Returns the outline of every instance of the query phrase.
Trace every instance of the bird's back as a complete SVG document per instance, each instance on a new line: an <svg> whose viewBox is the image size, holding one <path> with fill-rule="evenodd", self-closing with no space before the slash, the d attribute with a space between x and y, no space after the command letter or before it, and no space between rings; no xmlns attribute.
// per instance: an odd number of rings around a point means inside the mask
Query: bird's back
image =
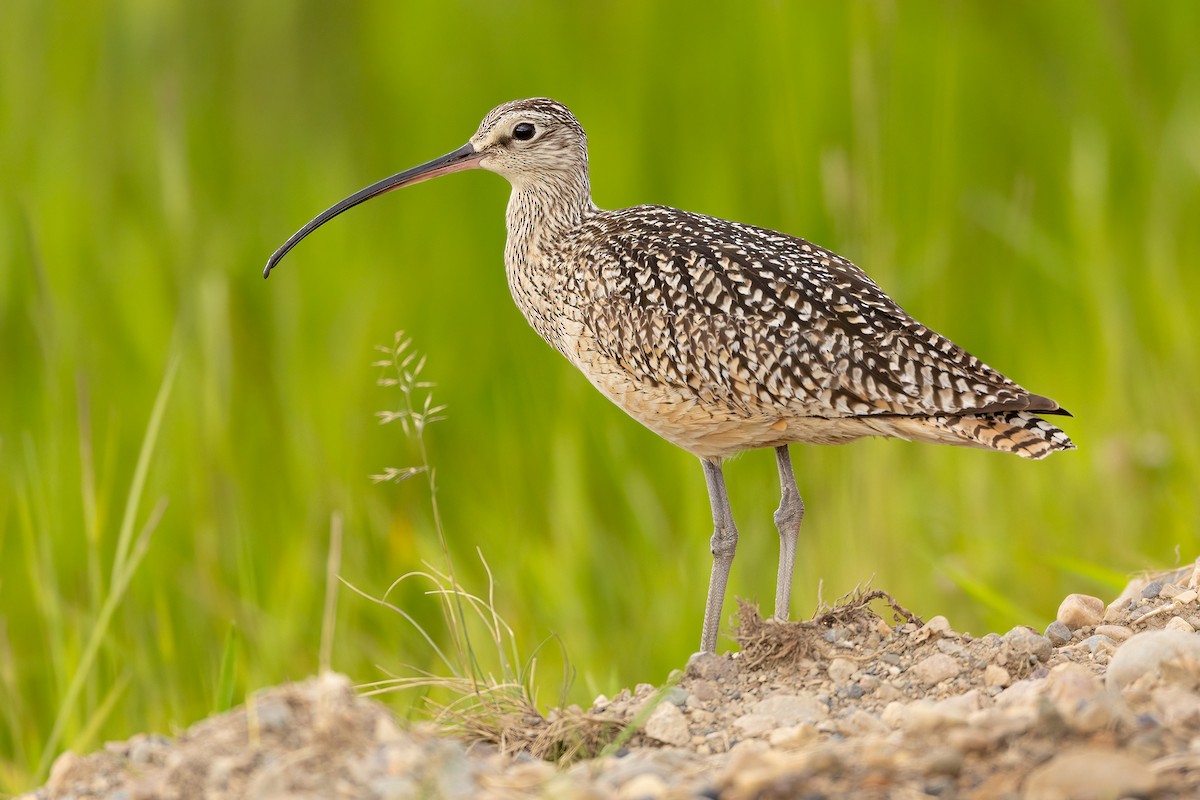
<svg viewBox="0 0 1200 800"><path fill-rule="evenodd" d="M617 404L664 437L704 457L793 441L836 443L871 434L1013 450L1036 458L1031 443L1018 448L980 422L1028 431L1060 450L1071 445L1061 431L1039 419L1048 430L1027 423L1033 412L1063 413L1055 401L1029 392L909 316L854 264L827 250L786 234L660 206L642 206L590 214L574 229L544 245L543 260L552 277L544 311L557 322L555 330L539 330ZM955 421L970 418L966 436Z"/></svg>

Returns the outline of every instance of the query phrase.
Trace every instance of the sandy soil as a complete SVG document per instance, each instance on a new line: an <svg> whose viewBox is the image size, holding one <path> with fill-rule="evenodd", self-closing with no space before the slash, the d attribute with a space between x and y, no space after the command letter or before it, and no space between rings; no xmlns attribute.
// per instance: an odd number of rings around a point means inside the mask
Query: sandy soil
<svg viewBox="0 0 1200 800"><path fill-rule="evenodd" d="M943 616L919 621L882 591L851 597L807 623L763 621L753 607L743 605L736 632L741 652L695 659L663 687L641 685L586 709L559 709L544 717L527 709L465 721L471 739L430 724L404 728L381 704L357 695L344 677L330 674L260 692L244 707L199 723L175 739L145 734L86 756L63 754L46 785L27 798L521 798L910 798L1193 798L1200 794L1200 566L1191 567L1136 580L1112 603L1076 594L1064 599L1058 618L1044 633L1025 627L979 637L953 631Z"/></svg>

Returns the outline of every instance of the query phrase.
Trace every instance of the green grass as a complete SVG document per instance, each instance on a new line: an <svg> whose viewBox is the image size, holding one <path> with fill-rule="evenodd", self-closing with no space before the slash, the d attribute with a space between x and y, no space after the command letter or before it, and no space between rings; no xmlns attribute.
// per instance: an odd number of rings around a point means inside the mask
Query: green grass
<svg viewBox="0 0 1200 800"><path fill-rule="evenodd" d="M422 463L411 442L373 417L394 400L375 384L374 349L403 327L423 353L448 419L427 431L445 532L464 587L487 582L476 547L494 570L497 605L523 653L557 634L577 671L573 701L666 675L695 649L708 571L709 514L699 465L611 407L530 331L510 301L502 270L504 181L485 173L451 177L380 198L320 229L265 284L259 275L266 256L313 213L372 181L461 145L490 106L516 97L549 94L569 104L591 134L594 198L604 208L656 201L798 233L851 257L919 319L1077 415L1065 424L1081 450L1034 464L995 454L882 441L793 452L807 514L795 582L798 613L869 578L913 609L977 632L1048 620L1067 591L1114 594L1126 572L1195 556L1200 470L1200 328L1193 301L1200 293L1200 7L1193 2L765 3L460 3L437 12L402 3L9 2L0 10L0 330L0 791L27 788L60 748L86 749L145 729L171 731L271 683L307 676L319 667L330 517L343 518L340 575L372 596L441 553L424 482L371 483L384 466ZM748 453L725 472L742 537L728 596L773 597L777 482L770 453ZM433 667L431 647L387 610L343 590L338 605L331 666L365 683L404 663ZM440 607L409 581L387 599L430 627ZM172 384L156 435L147 437L160 387ZM562 671L543 663L538 673L557 683Z"/></svg>

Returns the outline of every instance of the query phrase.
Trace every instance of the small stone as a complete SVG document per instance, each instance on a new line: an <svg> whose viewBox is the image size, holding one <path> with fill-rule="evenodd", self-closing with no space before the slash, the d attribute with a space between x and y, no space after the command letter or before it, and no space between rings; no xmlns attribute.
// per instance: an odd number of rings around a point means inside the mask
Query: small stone
<svg viewBox="0 0 1200 800"><path fill-rule="evenodd" d="M1150 581L1144 578L1137 578L1128 583L1118 598L1108 605L1103 614L1104 621L1115 622L1130 609L1135 599L1140 599L1142 590Z"/></svg>
<svg viewBox="0 0 1200 800"><path fill-rule="evenodd" d="M744 737L760 736L778 727L776 720L767 714L755 713L747 713L734 720L733 724Z"/></svg>
<svg viewBox="0 0 1200 800"><path fill-rule="evenodd" d="M169 740L160 735L152 735L139 738L132 745L128 757L131 764L141 767L145 767L162 762Z"/></svg>
<svg viewBox="0 0 1200 800"><path fill-rule="evenodd" d="M633 778L620 787L616 796L622 800L647 800L664 796L668 787L666 780L659 775L652 773L642 773Z"/></svg>
<svg viewBox="0 0 1200 800"><path fill-rule="evenodd" d="M1017 626L1004 635L1003 642L1009 656L1027 662L1048 660L1053 652L1053 646L1049 639L1039 634L1035 630L1022 626Z"/></svg>
<svg viewBox="0 0 1200 800"><path fill-rule="evenodd" d="M1185 587L1174 583L1164 583L1160 591L1159 596L1169 599L1175 597L1183 591L1185 590Z"/></svg>
<svg viewBox="0 0 1200 800"><path fill-rule="evenodd" d="M1071 630L1063 623L1056 620L1048 625L1044 635L1056 647L1064 645L1070 642L1072 638Z"/></svg>
<svg viewBox="0 0 1200 800"><path fill-rule="evenodd" d="M1119 625L1106 624L1097 626L1095 629L1096 634L1107 636L1115 642L1121 642L1131 637L1133 633L1132 629Z"/></svg>
<svg viewBox="0 0 1200 800"><path fill-rule="evenodd" d="M1180 616L1176 616L1167 622L1164 629L1169 630L1176 630L1188 633L1194 633L1196 629L1186 620Z"/></svg>
<svg viewBox="0 0 1200 800"><path fill-rule="evenodd" d="M922 699L913 702L904 707L900 720L903 730L909 734L928 734L966 725L972 711L964 704L959 703L937 702Z"/></svg>
<svg viewBox="0 0 1200 800"><path fill-rule="evenodd" d="M1187 589L1176 596L1175 601L1181 605L1188 605L1194 602L1200 594L1194 589Z"/></svg>
<svg viewBox="0 0 1200 800"><path fill-rule="evenodd" d="M881 703L888 703L893 701L902 699L904 695L903 691L890 682L881 682L874 692L874 697Z"/></svg>
<svg viewBox="0 0 1200 800"><path fill-rule="evenodd" d="M1061 753L1032 771L1025 782L1023 797L1027 800L1057 800L1071 798L1097 798L1142 797L1150 795L1156 790L1156 780L1154 774L1146 764L1124 752L1096 747L1081 747Z"/></svg>
<svg viewBox="0 0 1200 800"><path fill-rule="evenodd" d="M721 694L720 690L715 682L708 680L698 679L690 682L689 686L692 696L701 701L708 702L720 698Z"/></svg>
<svg viewBox="0 0 1200 800"><path fill-rule="evenodd" d="M984 682L986 686L1003 688L1011 684L1011 674L1004 668L994 664L989 664L984 671Z"/></svg>
<svg viewBox="0 0 1200 800"><path fill-rule="evenodd" d="M808 724L793 725L771 730L767 736L767 740L771 747L778 749L799 749L816 740L819 734L815 726Z"/></svg>
<svg viewBox="0 0 1200 800"><path fill-rule="evenodd" d="M686 703L688 696L688 691L678 686L673 686L663 695L663 702L668 703L677 707L682 706Z"/></svg>
<svg viewBox="0 0 1200 800"><path fill-rule="evenodd" d="M828 707L813 695L775 694L756 703L750 709L751 713L757 715L765 715L771 718L777 727L792 725L803 722L814 723L828 718Z"/></svg>
<svg viewBox="0 0 1200 800"><path fill-rule="evenodd" d="M824 636L825 640L835 644L841 642L847 638L848 632L846 628L841 626L834 626L825 631Z"/></svg>
<svg viewBox="0 0 1200 800"><path fill-rule="evenodd" d="M1110 652L1115 648L1115 644L1113 640L1107 636L1103 635L1093 635L1083 640L1080 644L1094 654L1098 652Z"/></svg>
<svg viewBox="0 0 1200 800"><path fill-rule="evenodd" d="M264 701L258 703L256 710L258 723L262 730L269 731L280 731L291 727L293 714L291 709L287 703L279 699L269 698Z"/></svg>
<svg viewBox="0 0 1200 800"><path fill-rule="evenodd" d="M899 727L902 722L906 714L908 706L906 703L897 700L888 703L881 714L880 719L884 724L891 728Z"/></svg>
<svg viewBox="0 0 1200 800"><path fill-rule="evenodd" d="M644 728L645 735L660 742L677 746L685 746L690 742L691 736L688 730L686 719L678 706L669 702L664 702L657 706L646 722Z"/></svg>
<svg viewBox="0 0 1200 800"><path fill-rule="evenodd" d="M830 679L836 684L845 684L849 682L853 673L859 668L855 661L845 658L835 658L829 664L827 668L827 672Z"/></svg>
<svg viewBox="0 0 1200 800"><path fill-rule="evenodd" d="M689 658L686 670L686 675L691 678L719 682L731 680L737 675L737 668L730 657L709 653L696 653Z"/></svg>
<svg viewBox="0 0 1200 800"><path fill-rule="evenodd" d="M1122 689L1145 675L1157 678L1164 682L1195 685L1200 682L1200 637L1193 633L1165 629L1140 633L1131 637L1117 650L1108 667L1106 682L1110 689Z"/></svg>
<svg viewBox="0 0 1200 800"><path fill-rule="evenodd" d="M1146 585L1141 591L1141 595L1143 598L1150 599L1159 596L1163 588L1163 584L1161 581L1155 580Z"/></svg>
<svg viewBox="0 0 1200 800"><path fill-rule="evenodd" d="M1091 733L1113 726L1121 715L1117 696L1106 691L1100 679L1087 667L1076 663L1068 662L1057 666L1051 670L1045 685L1045 695L1053 704L1060 718L1076 732Z"/></svg>
<svg viewBox="0 0 1200 800"><path fill-rule="evenodd" d="M1149 712L1167 729L1174 731L1193 730L1200 719L1200 695L1193 687L1185 684L1157 688L1150 692L1148 707L1140 705L1140 710ZM1148 750L1152 758L1161 755L1161 751L1155 752L1161 743L1162 728L1154 731L1147 731L1144 736L1150 746ZM1193 753L1197 752L1193 743Z"/></svg>
<svg viewBox="0 0 1200 800"><path fill-rule="evenodd" d="M1104 602L1099 598L1083 594L1070 594L1061 602L1056 617L1056 621L1061 623L1071 630L1098 624L1101 620L1105 610Z"/></svg>
<svg viewBox="0 0 1200 800"><path fill-rule="evenodd" d="M846 737L860 737L868 735L883 735L889 732L888 727L879 717L861 709L855 709L848 715L837 721L837 731Z"/></svg>
<svg viewBox="0 0 1200 800"><path fill-rule="evenodd" d="M923 773L929 775L941 775L956 776L961 772L963 765L963 754L957 750L947 747L936 747L922 759L920 767Z"/></svg>
<svg viewBox="0 0 1200 800"><path fill-rule="evenodd" d="M942 681L960 674L962 666L954 658L943 653L936 653L912 665L909 669L909 673L925 686L933 686Z"/></svg>
<svg viewBox="0 0 1200 800"><path fill-rule="evenodd" d="M939 615L932 618L924 625L913 633L913 640L918 643L923 642L935 636L944 636L950 634L952 630L948 621L945 616Z"/></svg>
<svg viewBox="0 0 1200 800"><path fill-rule="evenodd" d="M948 655L961 657L966 655L966 651L964 647L956 641L948 638L938 639L935 645L938 651Z"/></svg>

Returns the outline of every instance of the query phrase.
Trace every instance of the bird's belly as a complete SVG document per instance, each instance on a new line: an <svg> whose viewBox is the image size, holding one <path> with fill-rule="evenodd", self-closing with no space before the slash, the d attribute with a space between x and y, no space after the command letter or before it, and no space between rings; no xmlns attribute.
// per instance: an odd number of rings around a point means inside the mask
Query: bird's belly
<svg viewBox="0 0 1200 800"><path fill-rule="evenodd" d="M600 353L583 346L568 355L595 387L636 420L666 440L702 458L722 458L747 450L799 442L817 444L841 444L866 436L896 434L863 418L823 418L804 414L803 409L784 407L740 406L704 399L686 387L671 386L639 375Z"/></svg>

